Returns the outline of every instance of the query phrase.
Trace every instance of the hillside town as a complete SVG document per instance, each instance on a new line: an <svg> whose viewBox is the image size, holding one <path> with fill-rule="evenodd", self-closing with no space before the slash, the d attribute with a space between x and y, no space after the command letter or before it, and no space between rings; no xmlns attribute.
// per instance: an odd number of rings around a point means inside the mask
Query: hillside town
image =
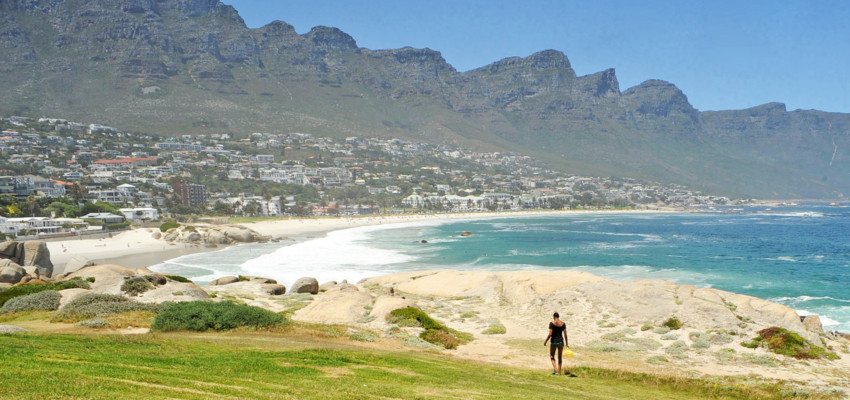
<svg viewBox="0 0 850 400"><path fill-rule="evenodd" d="M305 133L252 133L241 138L226 134L160 136L126 131L100 124L83 124L62 119L14 117L0 117L0 234L15 236L59 234L131 222L188 216L302 216L495 211L534 209L635 209L676 208L741 204L747 201L708 195L676 185L665 185L626 178L603 178L564 174L546 168L532 157L520 154L470 151L459 146L418 143L395 138L363 137L331 138Z"/></svg>

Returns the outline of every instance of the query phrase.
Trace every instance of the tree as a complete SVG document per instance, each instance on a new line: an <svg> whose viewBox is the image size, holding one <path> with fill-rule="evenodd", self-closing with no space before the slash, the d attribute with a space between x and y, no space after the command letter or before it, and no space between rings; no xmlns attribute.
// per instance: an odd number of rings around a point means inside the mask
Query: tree
<svg viewBox="0 0 850 400"><path fill-rule="evenodd" d="M35 212L38 207L38 202L36 198L33 194L31 194L27 197L26 201L26 205L27 209L28 210L31 217L35 217Z"/></svg>

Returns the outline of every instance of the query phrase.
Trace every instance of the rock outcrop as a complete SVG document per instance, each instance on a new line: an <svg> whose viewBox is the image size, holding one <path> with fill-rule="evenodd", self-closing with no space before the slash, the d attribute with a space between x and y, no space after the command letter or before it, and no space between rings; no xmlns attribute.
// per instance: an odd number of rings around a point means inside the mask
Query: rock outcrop
<svg viewBox="0 0 850 400"><path fill-rule="evenodd" d="M318 294L319 290L319 285L318 281L314 278L308 277L303 277L299 279L292 285L291 290L292 293L303 293Z"/></svg>
<svg viewBox="0 0 850 400"><path fill-rule="evenodd" d="M208 294L196 284L189 282L185 283L171 280L164 276L156 274L146 268L132 269L117 265L109 264L101 264L86 267L67 275L65 279L78 277L82 279L94 278L94 282L90 283L90 292L122 295L129 295L121 288L128 279L145 278L141 279L150 283L149 287L132 298L137 301L153 303L204 300L209 298Z"/></svg>
<svg viewBox="0 0 850 400"><path fill-rule="evenodd" d="M225 245L243 243L269 242L270 237L262 235L252 229L239 225L213 225L211 226L195 226L188 230L183 227L171 228L163 234L162 240L169 242L178 242L194 244L219 245Z"/></svg>
<svg viewBox="0 0 850 400"><path fill-rule="evenodd" d="M53 274L54 267L50 259L50 253L45 242L41 241L30 241L24 242L6 241L0 243L0 269L5 268L12 268L4 274L0 271L0 282L11 283L17 283L26 276L30 276L32 279L51 278ZM27 267L35 267L35 270L30 273L23 271ZM18 271L17 267L23 267L20 271L20 276L11 270Z"/></svg>

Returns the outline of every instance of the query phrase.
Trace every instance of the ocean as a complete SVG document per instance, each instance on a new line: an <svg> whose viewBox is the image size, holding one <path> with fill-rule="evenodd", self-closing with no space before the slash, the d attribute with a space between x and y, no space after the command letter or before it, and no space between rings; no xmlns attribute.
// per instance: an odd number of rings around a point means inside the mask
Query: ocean
<svg viewBox="0 0 850 400"><path fill-rule="evenodd" d="M508 270L562 269L584 271L616 280L657 279L720 289L767 299L789 306L802 315L818 314L826 329L850 332L850 208L815 203L792 207L721 208L693 213L613 213L593 212L541 217L510 217L441 223L421 222L361 227L331 232L325 237L294 243L273 243L232 246L219 251L188 255L154 266L154 270L182 275L202 284L224 275L247 275L273 278L288 286L301 276L314 276L322 283L329 280L356 282L363 278L395 272L428 269ZM471 232L472 236L460 236L463 231Z"/></svg>

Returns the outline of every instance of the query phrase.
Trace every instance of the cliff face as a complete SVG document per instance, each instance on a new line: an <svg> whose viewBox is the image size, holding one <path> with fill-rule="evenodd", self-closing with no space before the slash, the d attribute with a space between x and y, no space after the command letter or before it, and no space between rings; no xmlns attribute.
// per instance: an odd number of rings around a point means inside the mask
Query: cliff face
<svg viewBox="0 0 850 400"><path fill-rule="evenodd" d="M127 0L119 1L49 0L0 0L0 82L6 90L0 98L0 110L6 114L51 115L112 124L130 130L191 133L301 130L330 135L390 135L424 141L457 143L480 149L511 150L537 155L555 167L578 173L631 176L678 183L722 193L768 197L839 197L850 190L850 169L844 149L849 146L849 115L811 111L789 111L777 103L746 110L699 112L690 105L685 94L669 82L650 80L621 92L614 69L578 77L565 54L549 49L524 58L512 57L460 74L435 50L410 48L373 50L358 47L354 38L335 28L319 26L300 36L291 25L278 21L257 29L249 29L234 9L215 0Z"/></svg>

